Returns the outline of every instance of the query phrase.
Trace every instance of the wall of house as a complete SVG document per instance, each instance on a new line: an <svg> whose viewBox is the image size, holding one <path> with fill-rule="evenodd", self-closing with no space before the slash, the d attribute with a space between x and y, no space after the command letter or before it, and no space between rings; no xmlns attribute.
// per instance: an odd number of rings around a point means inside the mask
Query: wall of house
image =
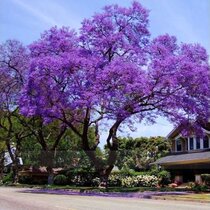
<svg viewBox="0 0 210 210"><path fill-rule="evenodd" d="M185 152L188 150L188 144L187 139L182 139L182 151Z"/></svg>
<svg viewBox="0 0 210 210"><path fill-rule="evenodd" d="M175 152L175 148L176 144L175 145L175 140L172 140L172 145L171 152Z"/></svg>
<svg viewBox="0 0 210 210"><path fill-rule="evenodd" d="M197 137L196 136L192 136L188 138L179 137L179 136L173 139L172 140L172 144L171 151L172 153L185 152L194 152L198 151L199 152L203 150L210 149L210 137L209 135L205 135L208 137L209 147L204 147L204 141L203 137L198 138L200 143L199 149L198 147L197 149L196 142L197 140L196 139ZM177 151L177 142L180 141L181 143L181 151ZM190 139L193 139L193 150L190 146Z"/></svg>
<svg viewBox="0 0 210 210"><path fill-rule="evenodd" d="M188 149L188 143L187 139L181 138L177 139L173 139L172 141L172 145L171 152L177 152L176 143L177 140L180 140L181 142L182 151L179 152L186 152Z"/></svg>

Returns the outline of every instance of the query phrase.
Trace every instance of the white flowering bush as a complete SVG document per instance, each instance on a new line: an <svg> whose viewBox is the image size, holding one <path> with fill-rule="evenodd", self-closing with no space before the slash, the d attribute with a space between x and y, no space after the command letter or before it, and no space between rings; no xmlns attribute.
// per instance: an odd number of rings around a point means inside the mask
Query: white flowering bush
<svg viewBox="0 0 210 210"><path fill-rule="evenodd" d="M128 176L128 177L123 178L121 181L122 188L123 187L135 187L135 178L133 177Z"/></svg>
<svg viewBox="0 0 210 210"><path fill-rule="evenodd" d="M108 185L111 186L121 186L121 183L123 176L119 174L113 174L109 176L108 181Z"/></svg>
<svg viewBox="0 0 210 210"><path fill-rule="evenodd" d="M136 176L132 176L134 177L128 176L126 177L121 180L121 185L124 187L153 187L157 186L158 182L158 178L156 176L152 175L140 175Z"/></svg>
<svg viewBox="0 0 210 210"><path fill-rule="evenodd" d="M74 170L69 170L65 173L68 179L68 183L71 184L78 186L91 186L93 185L92 180L97 177L96 173L93 171L92 171L85 169L72 169Z"/></svg>
<svg viewBox="0 0 210 210"><path fill-rule="evenodd" d="M141 176L137 176L138 184L140 186L150 187L154 187L158 185L158 177L157 177L153 175L139 175Z"/></svg>

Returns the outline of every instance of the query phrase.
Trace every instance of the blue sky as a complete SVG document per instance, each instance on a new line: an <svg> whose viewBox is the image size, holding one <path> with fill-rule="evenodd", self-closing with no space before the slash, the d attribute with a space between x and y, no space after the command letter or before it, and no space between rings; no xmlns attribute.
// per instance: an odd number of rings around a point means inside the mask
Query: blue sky
<svg viewBox="0 0 210 210"><path fill-rule="evenodd" d="M27 44L39 38L40 33L54 25L63 26L63 25L78 29L80 26L80 22L85 18L91 17L95 12L99 12L102 7L108 4L118 3L123 6L128 6L131 1L129 0L0 0L0 41L1 43L8 39L17 39ZM150 29L152 37L162 34L168 33L177 37L179 42L196 43L202 44L210 54L210 0L139 0L146 8L150 10ZM158 119L158 123L152 126L136 125L137 129L134 133L126 129L125 135L129 134L134 137L141 136L150 136L161 135L165 136L169 133L173 126L163 119Z"/></svg>

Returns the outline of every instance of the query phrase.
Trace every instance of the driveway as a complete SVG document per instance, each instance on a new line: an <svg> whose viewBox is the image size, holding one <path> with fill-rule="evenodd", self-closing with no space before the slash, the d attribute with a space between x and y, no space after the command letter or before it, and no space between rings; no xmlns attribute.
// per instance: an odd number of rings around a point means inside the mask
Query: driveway
<svg viewBox="0 0 210 210"><path fill-rule="evenodd" d="M139 210L201 210L210 210L210 204L206 203L186 202L177 201L155 200L150 199L128 198L118 198L102 197L88 196L66 195L45 194L27 193L24 192L25 189L11 188L0 187L0 210Z"/></svg>

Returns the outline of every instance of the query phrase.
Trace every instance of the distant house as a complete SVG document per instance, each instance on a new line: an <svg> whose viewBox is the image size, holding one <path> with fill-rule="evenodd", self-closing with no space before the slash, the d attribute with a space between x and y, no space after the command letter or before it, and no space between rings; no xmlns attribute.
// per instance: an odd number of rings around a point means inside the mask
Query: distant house
<svg viewBox="0 0 210 210"><path fill-rule="evenodd" d="M8 151L5 151L4 156L4 167L9 168L12 164L12 160ZM21 157L18 158L19 162L19 165L23 165L23 162ZM12 147L11 150L12 154L16 154L15 153L16 148L14 147Z"/></svg>
<svg viewBox="0 0 210 210"><path fill-rule="evenodd" d="M171 141L171 151L169 155L165 157L159 159L153 164L157 164L160 167L165 169L171 172L172 178L175 182L179 182L179 183L192 181L195 182L201 182L201 176L199 175L206 173L210 174L210 122L202 127L204 133L203 137L199 137L192 133L188 138L181 136L181 127L177 127L168 134L167 139Z"/></svg>

